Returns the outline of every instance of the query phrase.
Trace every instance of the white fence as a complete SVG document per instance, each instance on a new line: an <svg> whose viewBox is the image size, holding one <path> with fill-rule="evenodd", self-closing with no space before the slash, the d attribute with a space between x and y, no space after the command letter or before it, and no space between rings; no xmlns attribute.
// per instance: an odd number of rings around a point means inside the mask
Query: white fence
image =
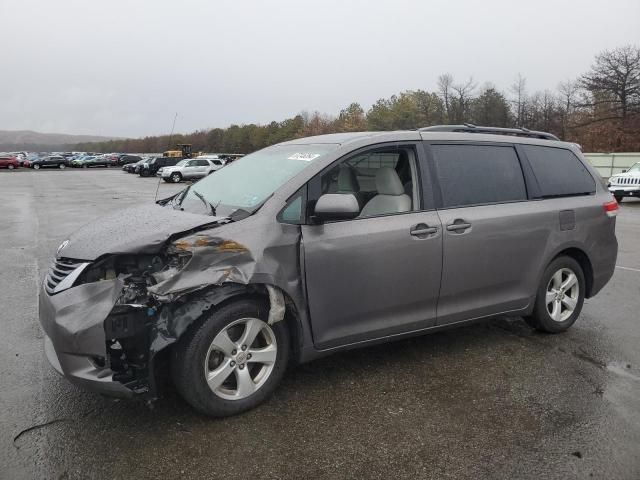
<svg viewBox="0 0 640 480"><path fill-rule="evenodd" d="M621 173L626 170L634 164L640 161L640 152L634 153L628 153L586 153L584 154L591 164L591 165L597 169L603 178L607 179L613 175L619 173Z"/></svg>

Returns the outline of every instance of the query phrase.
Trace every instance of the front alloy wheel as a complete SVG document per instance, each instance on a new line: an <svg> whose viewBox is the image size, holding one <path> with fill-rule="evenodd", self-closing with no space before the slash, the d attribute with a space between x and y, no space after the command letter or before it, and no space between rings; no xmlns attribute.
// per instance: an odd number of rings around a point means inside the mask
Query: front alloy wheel
<svg viewBox="0 0 640 480"><path fill-rule="evenodd" d="M170 178L173 183L178 183L180 182L182 177L180 173L176 172L170 175Z"/></svg>
<svg viewBox="0 0 640 480"><path fill-rule="evenodd" d="M245 298L228 303L217 309L212 308L196 321L180 339L175 347L171 367L174 384L184 399L199 411L205 414L218 417L234 415L255 407L264 401L275 389L284 374L289 356L289 334L284 320L270 325L266 321L268 317L268 302Z"/></svg>
<svg viewBox="0 0 640 480"><path fill-rule="evenodd" d="M204 364L204 372L208 386L219 397L229 400L236 400L248 397L262 386L266 382L273 370L277 355L277 341L272 329L268 324L257 318L245 318L233 322L216 336L210 346Z"/></svg>

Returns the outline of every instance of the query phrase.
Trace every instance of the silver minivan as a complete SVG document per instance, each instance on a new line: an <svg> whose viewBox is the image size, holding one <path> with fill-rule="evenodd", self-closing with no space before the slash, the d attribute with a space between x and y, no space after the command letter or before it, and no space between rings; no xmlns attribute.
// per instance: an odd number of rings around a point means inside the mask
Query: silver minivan
<svg viewBox="0 0 640 480"><path fill-rule="evenodd" d="M233 415L256 406L273 392L290 362L304 362L338 351L435 331L498 315L520 316L535 329L552 333L565 331L578 319L584 299L597 294L613 275L617 252L615 217L619 207L596 172L591 168L576 145L558 141L550 134L520 129L499 129L466 125L434 127L413 131L342 133L292 140L250 154L167 199L96 220L71 235L60 246L40 292L40 320L46 334L45 349L52 366L73 383L106 394L153 399L159 395L159 378L169 372L180 394L198 411L215 416Z"/></svg>

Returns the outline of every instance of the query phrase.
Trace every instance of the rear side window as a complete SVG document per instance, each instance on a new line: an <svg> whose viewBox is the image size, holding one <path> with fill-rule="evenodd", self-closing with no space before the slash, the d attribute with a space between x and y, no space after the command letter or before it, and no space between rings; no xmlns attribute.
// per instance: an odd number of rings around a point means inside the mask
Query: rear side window
<svg viewBox="0 0 640 480"><path fill-rule="evenodd" d="M588 194L595 192L595 181L586 168L573 152L567 149L529 145L521 146L531 166L539 186L541 197L549 197Z"/></svg>
<svg viewBox="0 0 640 480"><path fill-rule="evenodd" d="M519 160L513 147L507 146L465 145L432 145L437 174L442 193L443 207L447 208L483 204L519 201L527 200L525 183Z"/></svg>

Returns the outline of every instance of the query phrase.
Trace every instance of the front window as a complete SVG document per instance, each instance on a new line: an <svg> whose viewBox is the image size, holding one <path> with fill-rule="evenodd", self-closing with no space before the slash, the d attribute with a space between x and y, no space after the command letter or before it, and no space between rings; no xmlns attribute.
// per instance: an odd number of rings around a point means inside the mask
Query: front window
<svg viewBox="0 0 640 480"><path fill-rule="evenodd" d="M187 160L183 160L179 162L175 165L180 167L182 166L185 166L186 165L188 161Z"/></svg>
<svg viewBox="0 0 640 480"><path fill-rule="evenodd" d="M224 168L196 183L178 196L176 207L190 212L223 216L228 216L237 211L252 213L271 195L293 177L321 157L336 149L338 144L321 144L319 145L287 145L273 146L243 157Z"/></svg>

